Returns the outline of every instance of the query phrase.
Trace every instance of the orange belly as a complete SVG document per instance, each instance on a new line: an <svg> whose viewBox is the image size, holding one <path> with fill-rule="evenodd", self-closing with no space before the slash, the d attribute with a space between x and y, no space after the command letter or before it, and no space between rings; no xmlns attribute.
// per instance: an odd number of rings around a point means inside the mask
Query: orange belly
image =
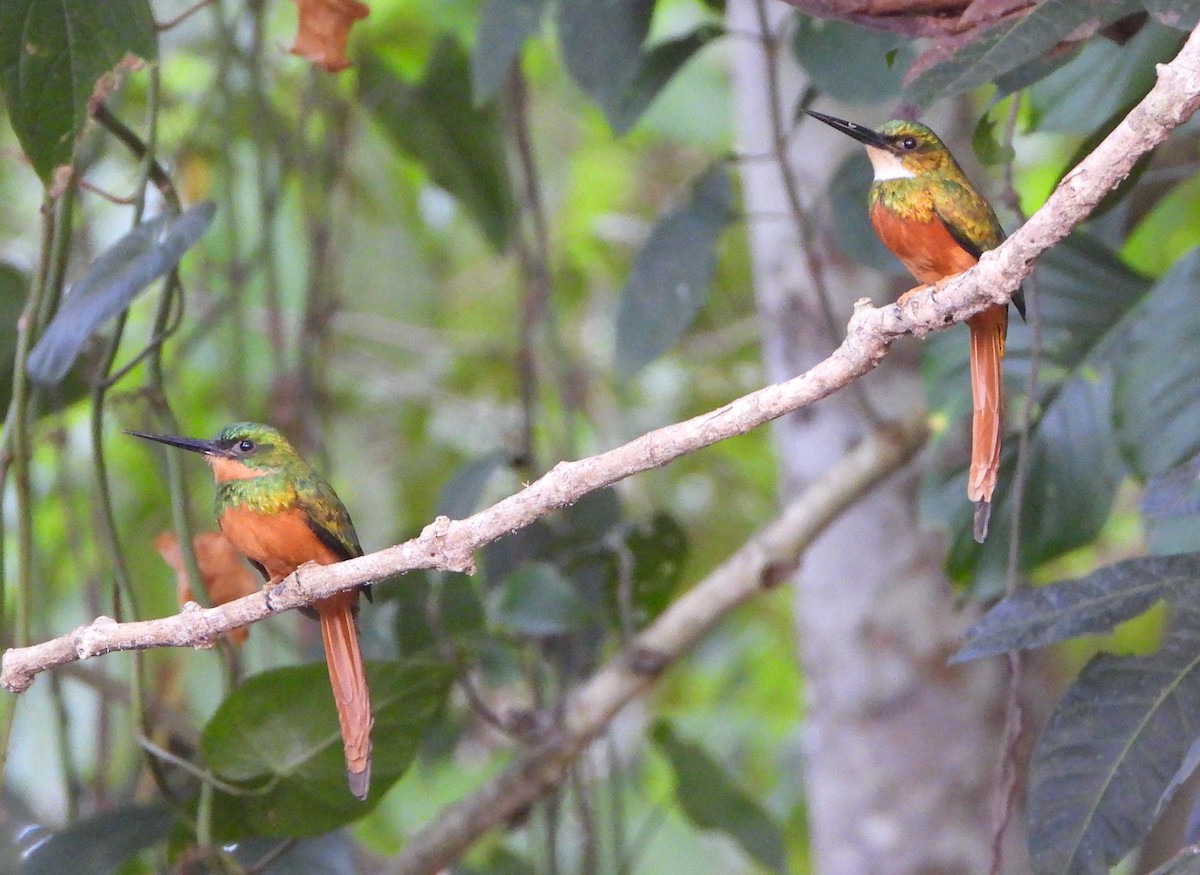
<svg viewBox="0 0 1200 875"><path fill-rule="evenodd" d="M320 540L308 525L303 510L293 509L276 514L261 513L241 507L224 510L219 521L223 533L238 550L254 562L265 568L271 582L278 582L304 563L333 564L340 558Z"/></svg>
<svg viewBox="0 0 1200 875"><path fill-rule="evenodd" d="M929 221L917 221L901 218L878 202L870 211L871 222L881 240L895 254L918 281L924 284L931 284L969 269L977 262L976 258L961 247L935 214Z"/></svg>

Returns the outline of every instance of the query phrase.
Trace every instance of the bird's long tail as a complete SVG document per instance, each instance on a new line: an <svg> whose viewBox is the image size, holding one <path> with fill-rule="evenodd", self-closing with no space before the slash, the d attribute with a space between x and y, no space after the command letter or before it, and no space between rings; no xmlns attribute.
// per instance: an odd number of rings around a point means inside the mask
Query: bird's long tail
<svg viewBox="0 0 1200 875"><path fill-rule="evenodd" d="M354 616L358 595L357 591L347 591L316 603L315 607L319 616L328 669L342 736L350 791L360 799L365 799L369 791L372 717L369 694Z"/></svg>
<svg viewBox="0 0 1200 875"><path fill-rule="evenodd" d="M975 502L974 535L976 541L982 543L987 535L992 500L1000 469L1003 401L1003 385L1002 368L1008 320L1008 305L996 305L967 320L970 331L970 361L973 407L971 460L968 478L968 497Z"/></svg>

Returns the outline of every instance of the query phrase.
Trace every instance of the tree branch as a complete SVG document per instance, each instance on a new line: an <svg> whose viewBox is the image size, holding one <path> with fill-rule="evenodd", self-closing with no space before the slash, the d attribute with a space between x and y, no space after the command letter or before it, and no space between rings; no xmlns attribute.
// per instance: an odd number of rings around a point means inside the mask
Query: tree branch
<svg viewBox="0 0 1200 875"><path fill-rule="evenodd" d="M329 567L307 565L278 585L217 608L186 607L178 616L121 624L103 616L57 639L4 652L0 683L12 692L25 691L40 671L107 652L169 646L211 647L220 633L329 596L338 591L414 569L431 568L470 572L475 550L601 488L759 426L827 396L876 367L894 340L906 334L921 336L967 318L993 304L1006 302L1031 270L1035 258L1070 232L1127 176L1137 159L1160 143L1200 106L1200 32L1197 28L1171 63L1159 66L1157 84L1097 148L1063 179L1044 205L1000 247L985 254L977 266L899 304L875 308L864 299L857 303L843 343L828 357L800 376L746 395L714 411L648 433L613 450L573 462L562 462L527 488L460 522L439 517L414 540Z"/></svg>
<svg viewBox="0 0 1200 875"><path fill-rule="evenodd" d="M537 743L518 755L510 767L463 800L445 808L406 844L389 871L394 875L430 875L448 866L484 832L512 817L565 779L570 765L628 702L646 691L666 668L679 659L729 612L759 592L782 583L794 569L802 552L830 523L874 485L903 466L924 443L927 433L923 423L867 438L712 573L676 601L566 700L560 720Z"/></svg>

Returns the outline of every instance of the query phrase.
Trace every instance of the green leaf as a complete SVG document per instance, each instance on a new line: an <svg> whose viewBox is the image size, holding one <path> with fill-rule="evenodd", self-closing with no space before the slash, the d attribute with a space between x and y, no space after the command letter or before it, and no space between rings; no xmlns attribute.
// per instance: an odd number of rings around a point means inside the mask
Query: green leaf
<svg viewBox="0 0 1200 875"><path fill-rule="evenodd" d="M564 64L576 84L608 113L618 105L626 89L634 80L638 72L642 46L648 33L654 6L653 0L558 0L556 22Z"/></svg>
<svg viewBox="0 0 1200 875"><path fill-rule="evenodd" d="M618 494L612 486L589 493L575 503L564 508L549 520L567 549L588 545L603 538L621 522L622 510Z"/></svg>
<svg viewBox="0 0 1200 875"><path fill-rule="evenodd" d="M438 644L430 611L436 607L442 631L451 643L468 649L473 647L486 627L486 619L481 601L473 578L465 574L451 573L435 573L419 576L410 573L402 584L391 588L395 593L388 599L397 605L395 628L398 650L406 658L434 651Z"/></svg>
<svg viewBox="0 0 1200 875"><path fill-rule="evenodd" d="M1027 810L1030 852L1036 873L1102 873L1128 853L1145 837L1174 786L1174 777L1200 731L1200 589L1188 588L1175 600L1173 621L1158 652L1146 657L1097 656L1082 672L1055 709L1040 736L1031 763Z"/></svg>
<svg viewBox="0 0 1200 875"><path fill-rule="evenodd" d="M254 837L313 837L366 815L410 766L417 751L422 731L432 722L443 703L455 673L450 666L426 660L407 660L397 663L368 663L367 670L374 719L371 792L365 804L352 797L346 785L344 754L326 666L320 663L274 669L247 679L228 696L203 730L201 745L207 766L220 780L246 788L245 796L216 791L213 804L214 835L222 842Z"/></svg>
<svg viewBox="0 0 1200 875"><path fill-rule="evenodd" d="M508 454L496 451L472 460L461 466L443 486L439 494L436 506L436 515L443 515L455 520L465 518L475 512L494 473L505 465L509 458Z"/></svg>
<svg viewBox="0 0 1200 875"><path fill-rule="evenodd" d="M688 543L686 533L674 517L660 511L645 525L632 527L626 536L626 546L633 558L633 601L640 614L638 621L647 622L658 616L669 604L681 580L688 551Z"/></svg>
<svg viewBox="0 0 1200 875"><path fill-rule="evenodd" d="M1181 46L1184 37L1172 29L1150 22L1123 46L1100 38L1087 43L1072 60L1027 89L1027 98L1034 117L1034 126L1038 131L1090 135L1120 112L1129 110L1155 84L1155 63L1171 60Z"/></svg>
<svg viewBox="0 0 1200 875"><path fill-rule="evenodd" d="M70 286L57 313L29 355L26 369L32 381L44 386L56 385L65 377L89 338L102 324L125 310L137 295L151 283L176 267L188 249L201 237L211 224L216 210L215 203L206 201L193 206L180 215L165 215L140 224L113 244L92 263L84 275Z"/></svg>
<svg viewBox="0 0 1200 875"><path fill-rule="evenodd" d="M164 804L120 806L86 819L69 824L38 844L25 855L21 875L62 875L67 872L82 875L105 875L117 872L128 859L138 852L166 839L175 820L172 811Z"/></svg>
<svg viewBox="0 0 1200 875"><path fill-rule="evenodd" d="M1200 20L1200 4L1193 0L1144 0L1145 9L1157 20L1164 24L1190 33Z"/></svg>
<svg viewBox="0 0 1200 875"><path fill-rule="evenodd" d="M1002 144L997 134L997 124L990 114L986 113L981 116L972 136L972 149L980 163L987 167L995 167L1010 163L1015 157L1015 152L1011 144Z"/></svg>
<svg viewBox="0 0 1200 875"><path fill-rule="evenodd" d="M1190 250L1200 245L1200 224L1193 220L1200 212L1200 173L1173 185L1141 220L1128 236L1123 250L1132 266L1153 276L1163 276Z"/></svg>
<svg viewBox="0 0 1200 875"><path fill-rule="evenodd" d="M808 75L812 85L824 95L842 103L857 105L874 105L893 100L901 91L901 78L897 69L906 69L917 55L911 42L887 31L875 30L851 23L799 15L796 20L792 43L793 54Z"/></svg>
<svg viewBox="0 0 1200 875"><path fill-rule="evenodd" d="M1029 465L1022 516L1021 568L1028 569L1091 540L1107 518L1115 490L1126 473L1111 422L1113 363L1124 354L1124 334L1150 284L1124 266L1115 254L1087 236L1076 234L1048 252L1039 264L1031 290L1038 295L1042 340L1039 400L1032 425ZM964 496L970 437L970 397L967 332L956 328L928 340L922 361L930 404L950 423L935 445L935 460L922 484L922 515L947 527L953 537L948 568L958 578L974 577L977 594L998 593L1004 583L1011 516L1010 496L1017 446L1011 435L1006 439L999 486L992 515L992 532L984 546L975 543L971 534L971 508ZM1017 411L1030 364L1030 329L1013 314L1005 366L1010 413Z"/></svg>
<svg viewBox="0 0 1200 875"><path fill-rule="evenodd" d="M667 757L675 774L675 795L687 819L699 829L723 832L733 839L750 857L774 872L783 873L787 871L785 848L781 828L757 801L735 783L717 761L698 744L678 737L668 723L660 721L653 730L654 742Z"/></svg>
<svg viewBox="0 0 1200 875"><path fill-rule="evenodd" d="M523 636L541 638L564 635L587 627L593 620L593 611L589 604L577 591L572 582L553 566L546 563L537 562L526 564L507 577L496 594L494 614L497 622Z"/></svg>
<svg viewBox="0 0 1200 875"><path fill-rule="evenodd" d="M0 5L0 81L7 100L8 115L17 138L40 178L48 185L57 166L70 164L74 149L87 120L89 102L97 88L97 82L131 55L150 61L157 59L157 35L148 0L59 0L4 0Z"/></svg>
<svg viewBox="0 0 1200 875"><path fill-rule="evenodd" d="M506 248L516 224L516 210L506 163L499 113L494 106L474 106L471 95L469 60L464 48L452 37L446 36L434 47L421 82L409 83L390 70L377 55L367 54L360 65L358 83L360 96L394 144L422 164L432 181L458 200L480 226L488 241L497 251Z"/></svg>
<svg viewBox="0 0 1200 875"><path fill-rule="evenodd" d="M539 31L548 0L486 0L479 12L479 20L474 49L471 56L471 75L472 91L476 105L490 101L504 84L526 41Z"/></svg>
<svg viewBox="0 0 1200 875"><path fill-rule="evenodd" d="M726 167L722 163L709 171L694 185L689 201L664 214L636 257L618 306L616 321L615 371L618 379L627 380L677 342L692 322L706 300L716 260L716 245L731 216L732 191Z"/></svg>
<svg viewBox="0 0 1200 875"><path fill-rule="evenodd" d="M1015 650L1032 649L1081 635L1108 633L1118 624L1141 614L1160 599L1200 582L1200 553L1163 557L1138 557L1101 568L1083 578L1023 589L999 602L967 632L965 645L951 660L956 663Z"/></svg>
<svg viewBox="0 0 1200 875"><path fill-rule="evenodd" d="M1200 248L1181 259L1152 289L1138 313L1116 365L1114 411L1119 442L1131 466L1143 477L1155 476L1200 452L1200 394L1196 390L1196 377L1200 372L1200 344L1195 343L1200 329L1200 309L1195 306L1196 287L1200 280Z"/></svg>
<svg viewBox="0 0 1200 875"><path fill-rule="evenodd" d="M618 135L627 133L673 77L695 53L725 31L719 25L704 24L687 34L655 45L639 57L633 77L623 90L604 107L609 123Z"/></svg>
<svg viewBox="0 0 1200 875"><path fill-rule="evenodd" d="M935 100L990 83L1017 67L1045 55L1073 32L1087 25L1104 26L1139 10L1141 5L1137 0L1095 0L1085 3L1074 0L1045 0L1011 22L992 27L949 58L922 72L909 84L908 99L923 105L929 105Z"/></svg>

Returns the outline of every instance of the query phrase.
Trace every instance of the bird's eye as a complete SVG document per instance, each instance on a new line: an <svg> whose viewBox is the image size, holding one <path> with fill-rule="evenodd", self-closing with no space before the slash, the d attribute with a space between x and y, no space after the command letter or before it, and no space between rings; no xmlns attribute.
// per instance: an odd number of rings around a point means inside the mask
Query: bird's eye
<svg viewBox="0 0 1200 875"><path fill-rule="evenodd" d="M901 144L903 149L910 151L916 148L917 142L914 137L909 136L904 138Z"/></svg>
<svg viewBox="0 0 1200 875"><path fill-rule="evenodd" d="M249 453L255 449L255 443L251 440L247 439L241 441L238 445L239 451L243 453Z"/></svg>

